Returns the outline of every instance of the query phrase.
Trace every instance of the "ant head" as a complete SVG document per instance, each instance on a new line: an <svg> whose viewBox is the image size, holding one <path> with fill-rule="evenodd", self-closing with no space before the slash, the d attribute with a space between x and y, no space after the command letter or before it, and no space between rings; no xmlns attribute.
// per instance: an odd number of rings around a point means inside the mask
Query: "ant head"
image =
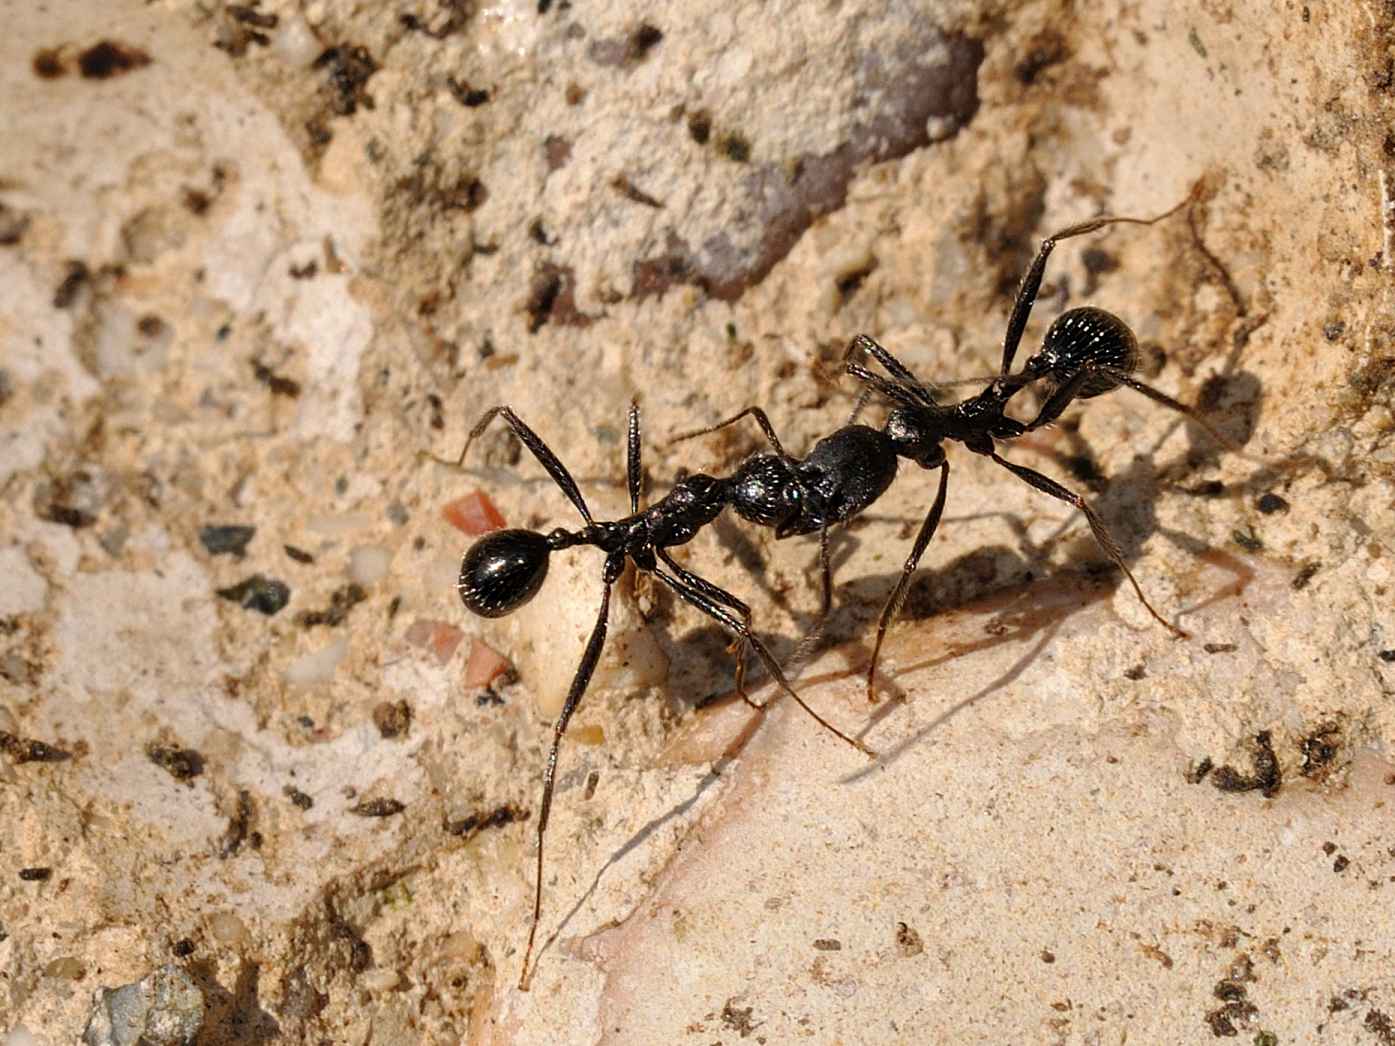
<svg viewBox="0 0 1395 1046"><path fill-rule="evenodd" d="M1064 384L1083 368L1100 368L1099 372L1085 379L1076 395L1081 398L1090 398L1110 391L1119 385L1119 380L1108 372L1128 374L1136 367L1138 359L1137 343L1132 331L1121 319L1106 311L1091 307L1083 307L1066 311L1054 321L1044 337L1042 348L1024 364L1024 372L1034 378L1045 378L1054 388Z"/></svg>
<svg viewBox="0 0 1395 1046"><path fill-rule="evenodd" d="M541 586L547 574L551 549L545 535L522 529L505 529L488 534L475 543L464 556L457 586L462 602L468 610L482 617L492 618L506 615L529 601Z"/></svg>

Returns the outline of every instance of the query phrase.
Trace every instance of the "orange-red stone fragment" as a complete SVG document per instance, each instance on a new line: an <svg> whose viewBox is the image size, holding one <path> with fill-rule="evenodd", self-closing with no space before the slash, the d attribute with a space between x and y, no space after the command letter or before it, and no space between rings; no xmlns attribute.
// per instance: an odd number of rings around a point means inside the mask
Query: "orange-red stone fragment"
<svg viewBox="0 0 1395 1046"><path fill-rule="evenodd" d="M410 644L424 649L435 658L438 664L446 664L451 658L464 637L464 633L448 623L427 619L418 619L408 628L405 638Z"/></svg>
<svg viewBox="0 0 1395 1046"><path fill-rule="evenodd" d="M479 536L504 527L505 521L488 496L482 491L476 490L444 505L442 512L447 521L467 535L472 536Z"/></svg>
<svg viewBox="0 0 1395 1046"><path fill-rule="evenodd" d="M510 661L477 638L472 640L463 683L468 690L486 686L510 667Z"/></svg>

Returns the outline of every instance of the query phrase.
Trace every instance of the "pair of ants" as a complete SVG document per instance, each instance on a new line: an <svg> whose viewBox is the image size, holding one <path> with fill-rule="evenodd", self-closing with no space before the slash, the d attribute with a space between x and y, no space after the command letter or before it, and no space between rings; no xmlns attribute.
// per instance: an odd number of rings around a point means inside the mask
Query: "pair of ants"
<svg viewBox="0 0 1395 1046"><path fill-rule="evenodd" d="M744 687L745 652L752 650L780 689L833 736L872 757L875 753L822 718L798 696L770 651L751 629L751 610L741 599L676 562L670 550L689 542L728 507L748 523L773 528L776 539L818 533L823 577L822 614L832 606L828 530L865 512L892 484L901 459L939 475L937 491L879 619L866 681L869 701L874 701L877 663L886 633L905 601L913 575L943 516L950 469L944 445L950 440L988 458L1034 488L1081 511L1102 551L1123 572L1151 617L1178 637L1187 636L1151 606L1101 519L1082 497L1034 469L1004 459L996 446L1056 422L1069 405L1125 386L1197 422L1224 446L1232 446L1189 407L1131 376L1139 358L1134 333L1120 318L1093 306L1070 309L1053 321L1039 350L1014 374L1011 368L1055 244L1118 223L1150 225L1175 213L1189 200L1154 218L1101 217L1064 228L1043 241L1016 294L1004 339L1000 371L981 392L955 403L940 403L934 386L919 379L889 351L868 335L854 336L843 358L843 371L861 383L861 395L849 423L819 441L803 459L785 449L765 412L753 405L714 426L682 434L674 442L714 432L750 416L760 428L772 451L749 456L729 477L697 473L680 478L665 496L642 509L640 414L632 403L628 418L627 483L631 514L619 520L596 521L572 476L546 443L506 405L489 409L471 431L455 465L462 466L470 447L495 418L502 418L575 507L584 524L577 530L502 529L480 538L464 556L457 589L467 610L486 618L506 615L529 601L544 584L551 553L576 546L593 546L605 554L598 616L555 725L545 768L537 831L537 865L533 916L518 987L528 990L531 960L541 912L544 847L561 741L593 675L605 643L611 588L630 561L735 636L737 693L755 708ZM1021 422L1005 413L1014 395L1036 385L1044 401L1031 421ZM870 396L881 396L891 407L881 428L855 423L861 408ZM882 371L874 372L864 362L870 358Z"/></svg>

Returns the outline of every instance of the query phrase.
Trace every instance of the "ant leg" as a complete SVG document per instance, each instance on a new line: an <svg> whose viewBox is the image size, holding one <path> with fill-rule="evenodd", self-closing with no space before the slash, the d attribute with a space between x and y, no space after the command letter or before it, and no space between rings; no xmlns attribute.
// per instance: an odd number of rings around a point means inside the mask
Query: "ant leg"
<svg viewBox="0 0 1395 1046"><path fill-rule="evenodd" d="M845 370L855 353L861 352L869 355L882 365L895 381L905 385L911 391L920 395L925 404L933 407L934 403L923 383L888 350L868 335L859 334L852 339L844 355Z"/></svg>
<svg viewBox="0 0 1395 1046"><path fill-rule="evenodd" d="M734 424L747 416L753 417L761 429L766 439L780 457L789 460L789 456L780 442L768 417L762 409L751 405L735 415L712 426L682 433L670 438L664 445L669 446L700 436L712 433Z"/></svg>
<svg viewBox="0 0 1395 1046"><path fill-rule="evenodd" d="M822 586L820 611L817 620L798 645L787 662L793 666L800 666L807 660L820 640L832 607L832 572L830 550L829 531L827 526L820 529L820 562Z"/></svg>
<svg viewBox="0 0 1395 1046"><path fill-rule="evenodd" d="M424 456L438 463L461 469L471 446L496 416L501 416L520 440L541 464L553 480L576 508L586 524L592 525L594 520L572 476L543 440L506 405L492 407L483 415L470 432L458 460L451 462L424 451L419 452L419 457Z"/></svg>
<svg viewBox="0 0 1395 1046"><path fill-rule="evenodd" d="M845 424L851 426L857 423L858 419L872 396L872 389L865 385L857 391L859 392Z"/></svg>
<svg viewBox="0 0 1395 1046"><path fill-rule="evenodd" d="M752 616L748 605L727 591L688 570L678 563L666 549L656 549L656 554L675 574L679 579L712 600L730 609L741 616L747 634L751 628ZM734 688L743 701L754 710L763 711L765 706L753 702L745 688L746 655L748 640L739 634L728 648L736 662Z"/></svg>
<svg viewBox="0 0 1395 1046"><path fill-rule="evenodd" d="M896 382L890 381L871 372L861 365L853 362L847 362L844 367L845 373L849 374L893 402L915 409L924 409L927 403L912 390L919 389L919 385L908 387ZM857 408L861 408L861 400Z"/></svg>
<svg viewBox="0 0 1395 1046"><path fill-rule="evenodd" d="M1086 363L1071 379L1056 390L1043 406L1037 417L1026 425L1025 431L1029 432L1053 423L1076 396L1090 376L1102 375L1119 385L1127 386L1154 401L1183 415L1203 429L1219 445L1233 452L1242 453L1241 449L1231 440L1222 434L1195 409L1136 379L1123 370Z"/></svg>
<svg viewBox="0 0 1395 1046"><path fill-rule="evenodd" d="M541 913L544 841L553 797L555 774L561 741L569 722L590 682L605 643L611 587L623 564L623 558L606 561L603 595L597 620L571 685L561 713L554 727L554 735L545 768L543 790L537 832L537 851L535 899L532 921L520 976L519 990L528 991L531 978L530 962Z"/></svg>
<svg viewBox="0 0 1395 1046"><path fill-rule="evenodd" d="M1080 392L1089 378L1100 372L1100 369L1086 365L1073 374L1067 381L1052 392L1035 418L1025 426L1024 432L1031 432L1054 423ZM1110 371L1111 375L1116 372Z"/></svg>
<svg viewBox="0 0 1395 1046"><path fill-rule="evenodd" d="M1164 213L1145 219L1126 217L1100 217L1066 227L1043 240L1036 256L1020 283L1013 305L1004 339L1001 373L1005 375L1009 372L1038 293L1049 257L1058 242L1092 232L1109 225L1121 223L1151 225L1171 216L1192 200L1196 191Z"/></svg>
<svg viewBox="0 0 1395 1046"><path fill-rule="evenodd" d="M627 450L627 484L632 514L638 513L642 484L640 422L640 414L637 402L632 400L629 408Z"/></svg>
<svg viewBox="0 0 1395 1046"><path fill-rule="evenodd" d="M876 756L867 746L840 731L817 713L795 692L774 658L760 640L750 630L749 626L740 621L722 606L723 601L729 606L737 598L723 591L725 599L720 602L706 594L704 589L689 585L679 576L670 575L661 569L655 569L654 574L677 593L681 598L737 635L756 652L758 657L782 690L797 702L806 713L824 728L844 742L869 756ZM683 571L691 577L691 572ZM714 588L710 582L704 583Z"/></svg>
<svg viewBox="0 0 1395 1046"><path fill-rule="evenodd" d="M1159 404L1180 413L1206 431L1209 436L1221 446L1235 453L1243 453L1241 448L1232 440L1222 434L1194 408L1186 405L1162 392L1121 372L1110 372L1110 377Z"/></svg>
<svg viewBox="0 0 1395 1046"><path fill-rule="evenodd" d="M1124 572L1145 608L1156 621L1179 638L1188 638L1188 633L1165 620L1148 601L1141 588L1126 564L1119 548L1098 516L1083 498L1035 470L1009 462L994 452L989 455L996 462L1035 488L1080 510L1085 516L1096 541L1112 562Z"/></svg>
<svg viewBox="0 0 1395 1046"><path fill-rule="evenodd" d="M914 542L899 579L880 616L872 657L867 673L867 693L869 703L876 703L875 675L881 647L891 622L900 611L908 594L910 581L927 546L940 523L946 499L949 465L946 461L941 464L941 478L936 498Z"/></svg>

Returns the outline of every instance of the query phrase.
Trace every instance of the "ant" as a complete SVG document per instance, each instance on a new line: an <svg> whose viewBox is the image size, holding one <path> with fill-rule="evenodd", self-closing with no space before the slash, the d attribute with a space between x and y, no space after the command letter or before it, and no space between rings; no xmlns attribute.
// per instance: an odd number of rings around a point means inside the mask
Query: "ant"
<svg viewBox="0 0 1395 1046"><path fill-rule="evenodd" d="M855 335L843 356L844 370L864 385L850 423L818 442L805 460L786 454L762 409L753 406L713 426L679 435L674 442L716 431L749 416L754 417L791 479L784 485L785 515L777 522L776 538L821 531L825 581L824 611L830 606L826 527L847 521L869 507L894 481L900 457L940 474L937 494L913 543L898 580L883 607L866 676L868 701L875 702L875 673L886 632L904 604L914 572L940 522L945 504L950 467L943 444L946 440L958 442L974 453L986 456L1034 488L1081 511L1104 554L1123 571L1149 615L1180 639L1188 634L1163 618L1147 599L1101 519L1082 497L1037 471L998 455L995 442L1012 440L1054 423L1074 400L1094 398L1124 385L1192 419L1224 447L1237 449L1191 408L1131 376L1139 358L1135 335L1123 320L1099 308L1081 307L1064 312L1050 326L1039 349L1017 374L1010 373L1051 253L1058 242L1120 223L1150 225L1169 217L1192 200L1192 196L1155 218L1100 217L1069 226L1045 238L1017 291L1004 338L1000 372L982 392L956 403L939 404L934 386L921 381L890 352L868 335ZM1039 382L1046 397L1035 418L1025 424L1005 414L1008 403L1018 391ZM881 430L854 422L869 394L878 393L893 405ZM873 373L854 357L871 356L889 376ZM822 494L816 502L807 497L812 489Z"/></svg>
<svg viewBox="0 0 1395 1046"><path fill-rule="evenodd" d="M687 543L729 505L746 520L764 525L781 514L782 495L790 489L783 465L764 455L744 463L731 478L692 473L678 480L663 498L641 510L642 478L639 408L632 402L628 420L627 481L631 515L615 521L596 521L569 472L544 441L506 405L487 410L471 431L456 467L462 466L471 445L496 417L503 419L576 508L584 524L578 531L558 527L546 533L524 529L501 529L479 539L464 555L457 588L465 607L482 618L504 616L532 600L545 581L551 553L576 546L592 546L606 553L602 573L603 590L598 616L556 722L545 767L537 837L537 873L533 915L518 988L528 990L531 974L530 963L541 912L544 840L549 819L561 741L593 675L605 644L611 587L620 577L627 562L671 588L678 596L735 635L733 650L738 651L735 690L748 705L763 710L744 691L746 649L753 650L782 692L793 698L819 725L864 754L875 755L863 743L839 731L799 698L770 651L751 630L751 609L737 597L679 564L668 550ZM829 518L844 518L848 511L837 497L821 510ZM874 499L884 485L867 499L866 492L852 495L850 504ZM859 488L855 477L848 486Z"/></svg>

